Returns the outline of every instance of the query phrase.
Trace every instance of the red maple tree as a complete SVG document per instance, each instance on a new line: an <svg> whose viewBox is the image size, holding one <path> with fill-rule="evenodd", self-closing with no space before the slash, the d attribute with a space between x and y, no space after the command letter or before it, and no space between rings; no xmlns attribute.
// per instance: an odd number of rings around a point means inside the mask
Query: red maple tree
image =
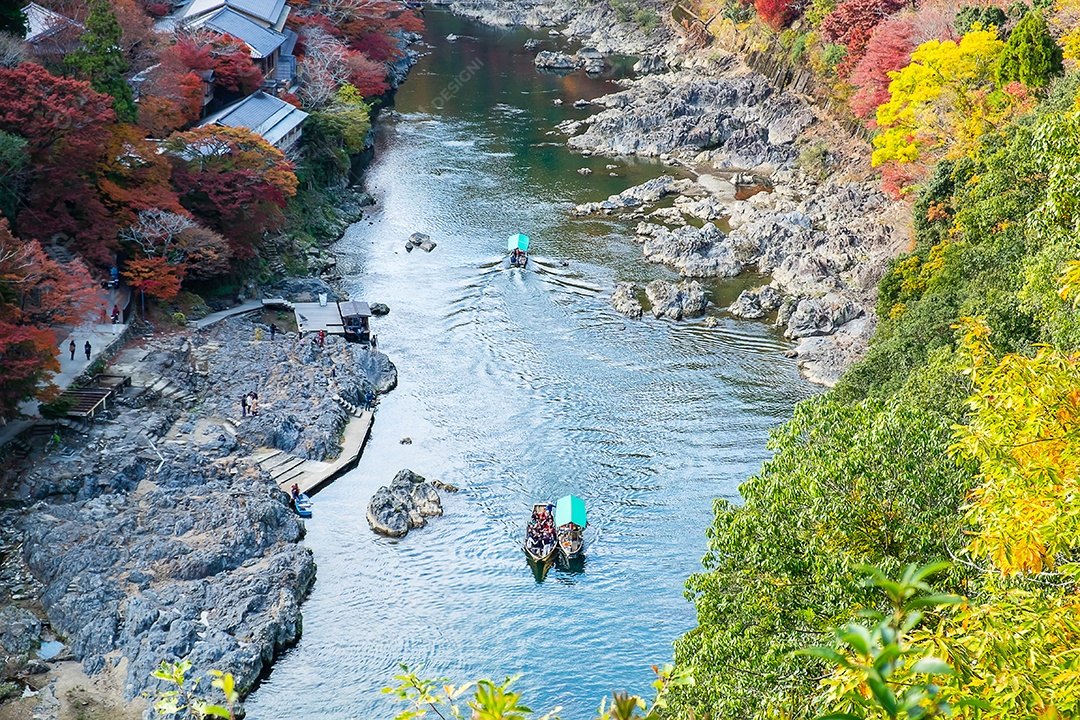
<svg viewBox="0 0 1080 720"><path fill-rule="evenodd" d="M879 106L890 99L888 89L891 79L887 74L891 71L898 71L910 63L911 55L916 46L914 41L915 29L915 14L905 14L892 17L876 27L867 44L863 55L854 68L849 80L856 90L850 101L851 109L860 117L865 118L873 116Z"/></svg>
<svg viewBox="0 0 1080 720"><path fill-rule="evenodd" d="M821 30L825 37L832 42L844 45L848 49L844 62L839 69L842 74L851 72L862 56L875 28L890 16L906 5L908 0L845 0L824 18L821 24Z"/></svg>
<svg viewBox="0 0 1080 720"><path fill-rule="evenodd" d="M33 397L49 397L55 390L48 381L50 373L60 369L57 361L59 330L65 326L81 323L95 302L95 289L84 265L78 260L62 265L46 256L38 242L18 240L11 233L6 219L0 217L0 417L12 417L20 402Z"/></svg>

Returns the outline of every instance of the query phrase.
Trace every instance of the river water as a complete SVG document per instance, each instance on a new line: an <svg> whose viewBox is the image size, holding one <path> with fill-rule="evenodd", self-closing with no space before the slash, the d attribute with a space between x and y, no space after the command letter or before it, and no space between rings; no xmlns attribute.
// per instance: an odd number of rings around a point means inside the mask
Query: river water
<svg viewBox="0 0 1080 720"><path fill-rule="evenodd" d="M695 625L693 606L683 597L684 578L699 568L714 497L737 498L737 484L762 465L768 431L789 416L794 404L814 392L783 353L788 344L771 328L718 313L719 325L628 320L614 312L606 299L615 281L672 277L666 269L642 263L628 223L569 218L573 203L598 200L665 171L659 164L572 156L552 127L563 119L587 115L570 104L614 90L611 80L538 74L522 45L531 33L486 28L429 11L426 52L378 126L377 155L365 182L380 203L376 214L352 227L337 249L352 297L389 304L391 315L374 320L380 346L399 368L400 386L381 400L369 444L357 468L318 494L306 541L314 549L319 577L304 608L304 634L247 702L249 717L265 720L391 718L398 707L382 693L401 661L456 680L520 673L530 706L542 712L561 705L563 718L588 719L604 694L620 689L647 694L652 665L671 661L673 640ZM532 503L571 492L586 500L590 520L584 567L576 572L555 568L539 583L520 550L524 523ZM399 541L376 537L366 525L365 510L372 493L403 467L463 488L444 497L445 514ZM526 272L503 268L505 237L518 231L533 237L536 260ZM414 231L428 232L439 245L433 253L404 252L405 239ZM714 301L726 305L752 279L710 287Z"/></svg>

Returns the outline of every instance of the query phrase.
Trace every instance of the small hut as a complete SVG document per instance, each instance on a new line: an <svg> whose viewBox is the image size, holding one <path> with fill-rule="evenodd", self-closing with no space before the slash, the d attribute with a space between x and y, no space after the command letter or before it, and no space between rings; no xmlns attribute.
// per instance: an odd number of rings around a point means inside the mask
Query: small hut
<svg viewBox="0 0 1080 720"><path fill-rule="evenodd" d="M341 318L345 337L347 341L365 343L370 342L370 319L372 313L368 303L359 301L347 301L338 303Z"/></svg>

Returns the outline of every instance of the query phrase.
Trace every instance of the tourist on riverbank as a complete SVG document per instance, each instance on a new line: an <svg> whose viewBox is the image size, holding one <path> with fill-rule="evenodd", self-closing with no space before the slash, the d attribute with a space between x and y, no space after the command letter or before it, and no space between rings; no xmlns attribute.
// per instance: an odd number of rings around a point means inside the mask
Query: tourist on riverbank
<svg viewBox="0 0 1080 720"><path fill-rule="evenodd" d="M73 362L75 355L77 349L75 341L71 339L69 346L70 358Z"/></svg>
<svg viewBox="0 0 1080 720"><path fill-rule="evenodd" d="M87 360L89 361L91 357L92 351L92 347L90 342L86 341L84 348L85 355Z"/></svg>
<svg viewBox="0 0 1080 720"><path fill-rule="evenodd" d="M319 330L318 335L318 344L320 348L324 347L325 341L325 330Z"/></svg>
<svg viewBox="0 0 1080 720"><path fill-rule="evenodd" d="M250 413L253 417L258 415L258 395L253 390L250 394Z"/></svg>
<svg viewBox="0 0 1080 720"><path fill-rule="evenodd" d="M269 327L271 341L274 341L275 337L278 332L278 328L275 323L271 323Z"/></svg>
<svg viewBox="0 0 1080 720"><path fill-rule="evenodd" d="M248 415L249 395L244 393L241 398L242 417L246 417Z"/></svg>

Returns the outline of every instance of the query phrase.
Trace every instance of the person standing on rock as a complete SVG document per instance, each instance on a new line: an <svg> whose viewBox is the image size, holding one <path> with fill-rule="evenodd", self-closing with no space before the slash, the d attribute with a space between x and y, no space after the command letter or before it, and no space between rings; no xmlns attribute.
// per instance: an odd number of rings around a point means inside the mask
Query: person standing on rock
<svg viewBox="0 0 1080 720"><path fill-rule="evenodd" d="M90 341L86 341L84 348L85 355L87 360L89 361L91 357L92 351L92 347Z"/></svg>
<svg viewBox="0 0 1080 720"><path fill-rule="evenodd" d="M370 339L370 353L377 353L377 336L371 334Z"/></svg>
<svg viewBox="0 0 1080 720"><path fill-rule="evenodd" d="M271 341L274 341L276 335L278 331L277 324L271 323L269 327Z"/></svg>
<svg viewBox="0 0 1080 720"><path fill-rule="evenodd" d="M70 358L73 362L75 355L77 349L75 341L72 339L69 344Z"/></svg>
<svg viewBox="0 0 1080 720"><path fill-rule="evenodd" d="M250 413L253 417L258 415L258 395L253 390L250 394Z"/></svg>
<svg viewBox="0 0 1080 720"><path fill-rule="evenodd" d="M318 343L320 348L324 347L325 339L325 330L319 330L318 339Z"/></svg>
<svg viewBox="0 0 1080 720"><path fill-rule="evenodd" d="M249 395L243 394L241 398L242 413L242 417L246 417L248 415Z"/></svg>

